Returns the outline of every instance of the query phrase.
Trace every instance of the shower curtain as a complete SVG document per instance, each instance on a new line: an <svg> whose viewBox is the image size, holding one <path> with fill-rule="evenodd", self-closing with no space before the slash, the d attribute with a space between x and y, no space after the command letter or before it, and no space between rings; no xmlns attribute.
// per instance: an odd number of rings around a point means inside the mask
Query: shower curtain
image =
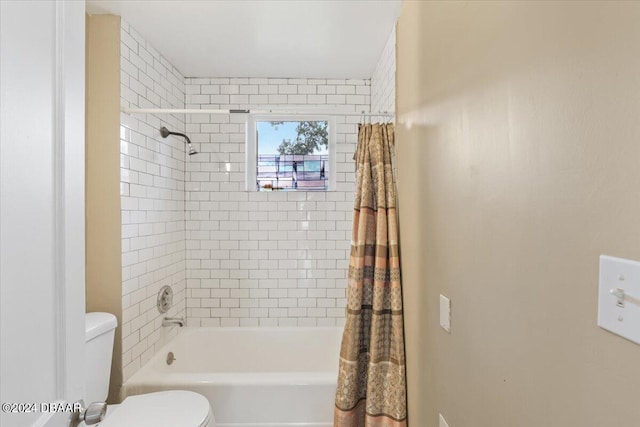
<svg viewBox="0 0 640 427"><path fill-rule="evenodd" d="M346 322L341 345L338 383L333 427L406 427L406 389L403 316L395 188L391 156L394 139L394 128L392 124L360 124L357 149L355 154L357 187L354 208L352 239L348 278Z"/></svg>

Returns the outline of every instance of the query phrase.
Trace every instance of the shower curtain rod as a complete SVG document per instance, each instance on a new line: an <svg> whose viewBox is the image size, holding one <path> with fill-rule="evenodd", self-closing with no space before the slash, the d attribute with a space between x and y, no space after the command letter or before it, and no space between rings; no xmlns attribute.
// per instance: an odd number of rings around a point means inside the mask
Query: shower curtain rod
<svg viewBox="0 0 640 427"><path fill-rule="evenodd" d="M260 110L238 109L230 109L226 110L218 109L170 109L148 108L122 108L122 112L129 114L224 114L271 114L294 115L315 115L313 114L324 115L353 116L370 116L393 117L396 115L387 111L373 112L364 112L366 111L356 112L319 111L311 110L292 111L284 110Z"/></svg>

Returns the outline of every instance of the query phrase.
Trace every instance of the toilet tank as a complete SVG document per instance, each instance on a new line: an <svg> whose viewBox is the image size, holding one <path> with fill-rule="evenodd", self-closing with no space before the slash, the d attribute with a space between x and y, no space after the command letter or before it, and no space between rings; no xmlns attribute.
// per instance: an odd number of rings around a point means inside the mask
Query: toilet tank
<svg viewBox="0 0 640 427"><path fill-rule="evenodd" d="M117 319L113 314L107 313L96 312L92 313L86 313L85 328L85 401L87 404L98 401L105 401L108 395L111 365L115 331L117 324Z"/></svg>

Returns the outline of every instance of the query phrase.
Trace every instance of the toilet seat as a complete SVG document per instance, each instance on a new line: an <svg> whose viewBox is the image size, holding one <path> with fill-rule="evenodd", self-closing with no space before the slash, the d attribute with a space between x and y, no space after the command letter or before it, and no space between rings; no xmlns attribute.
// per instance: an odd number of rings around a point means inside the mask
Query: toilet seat
<svg viewBox="0 0 640 427"><path fill-rule="evenodd" d="M174 390L176 391L165 391L132 396L125 399L113 413L100 423L100 427L211 427L215 425L209 402L205 397L195 392Z"/></svg>

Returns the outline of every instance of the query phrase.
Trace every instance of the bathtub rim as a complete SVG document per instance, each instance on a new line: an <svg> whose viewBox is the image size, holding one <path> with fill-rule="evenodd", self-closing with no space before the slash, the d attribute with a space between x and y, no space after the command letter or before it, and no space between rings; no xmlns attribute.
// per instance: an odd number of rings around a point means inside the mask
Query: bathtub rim
<svg viewBox="0 0 640 427"><path fill-rule="evenodd" d="M122 394L126 396L128 388L134 388L141 385L162 386L174 384L178 386L192 384L202 384L213 383L223 385L244 385L248 384L265 385L316 385L337 383L337 371L302 371L292 372L280 371L264 372L258 371L244 372L170 372L159 370L153 365L163 361L174 342L182 337L211 331L220 332L305 332L319 331L334 332L341 339L344 328L343 326L322 326L318 327L310 326L289 326L285 327L271 326L266 327L254 326L245 327L241 326L222 327L214 326L201 327L195 326L186 326L180 328L177 334L168 341L141 367L128 379L122 385ZM340 356L338 352L335 356L336 362Z"/></svg>

